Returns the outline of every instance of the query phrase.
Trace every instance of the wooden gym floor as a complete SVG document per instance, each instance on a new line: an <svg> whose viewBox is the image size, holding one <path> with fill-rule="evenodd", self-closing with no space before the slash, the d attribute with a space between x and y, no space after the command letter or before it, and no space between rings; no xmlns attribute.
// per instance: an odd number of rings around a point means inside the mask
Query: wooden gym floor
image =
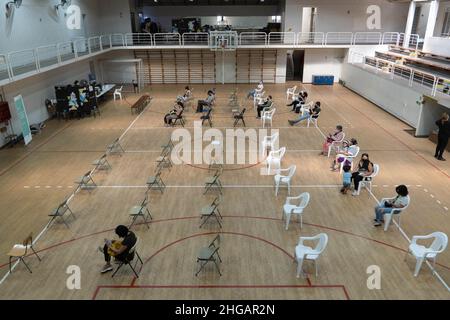
<svg viewBox="0 0 450 320"><path fill-rule="evenodd" d="M168 85L146 88L154 100L140 116L130 115L129 104L137 100L137 95L125 93L126 101L109 101L101 105L102 117L67 121L52 120L28 147L0 150L0 260L0 299L450 299L450 294L441 281L450 284L450 249L439 256L435 276L425 264L418 277L413 276L415 261L411 256L404 260L408 244L406 237L440 231L450 234L450 190L449 186L450 162L439 162L433 158L435 146L429 140L415 138L405 131L411 128L354 93L338 85L321 87L305 85L311 99L322 101L323 109L319 124L320 128L288 127L287 120L294 116L285 105L285 90L294 83L282 85L266 85L266 92L274 97L277 108L272 127L280 129L280 145L288 148L282 166L297 165L292 196L307 191L311 194L311 202L305 212L303 230L294 218L287 232L281 219L281 209L288 191L283 188L277 198L274 194L273 177L259 175L263 166L227 165L221 180L225 186L221 212L223 216L221 277L209 266L195 278L197 250L211 241L219 229L215 223L209 223L199 230L199 210L214 199L214 192L203 196L203 181L208 175L205 165L198 167L182 165L164 171L162 177L168 187L162 196L158 191L150 191L151 211L154 219L148 230L143 224L133 227L140 240L138 251L145 262L137 280L126 266L112 279L110 273L102 275L103 258L97 249L104 239L114 237L113 229L120 224L129 224L128 208L141 202L146 190L145 181L155 170L155 160L174 128L164 128L162 118L184 86ZM330 159L318 156L323 136L341 123L348 137L357 138L363 152L369 152L372 162L380 164L381 172L374 182L373 197L364 189L359 197L339 194L340 174L329 171ZM122 135L121 143L126 152L123 156L113 155L108 157L112 170L95 172L94 179L99 187L91 192L85 190L77 193L70 205L77 219L68 218L70 229L57 221L41 234L49 219L47 215L75 189L74 180L92 168L91 163L104 153L106 145ZM412 204L402 215L401 232L393 223L387 232L372 226L374 200L393 195L396 184L409 185ZM321 232L329 234L329 244L319 262L319 276L315 277L313 264L304 263L308 278L295 278L296 266L292 259L299 236L310 236ZM8 275L7 253L14 243L20 242L30 232L40 236L35 246L42 260L30 255L26 260L34 273L29 273L22 263ZM235 85L217 85L218 102L213 115L213 125L222 131L232 126L231 108L227 106L229 93ZM253 85L238 85L240 98L249 108L246 118L247 128L260 128L260 122L244 96ZM81 290L70 290L66 288L67 268L73 264L81 269ZM381 268L381 290L368 290L366 269L373 264ZM204 98L206 90L214 85L193 85L196 98ZM193 122L200 116L192 109L187 112L187 129L192 132Z"/></svg>

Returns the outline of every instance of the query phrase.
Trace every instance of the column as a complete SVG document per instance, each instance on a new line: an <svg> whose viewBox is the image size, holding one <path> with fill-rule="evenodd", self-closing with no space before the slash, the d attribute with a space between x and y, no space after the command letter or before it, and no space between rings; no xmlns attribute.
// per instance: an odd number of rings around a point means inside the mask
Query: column
<svg viewBox="0 0 450 320"><path fill-rule="evenodd" d="M430 5L430 9L426 28L425 37L425 42L427 38L433 37L435 27L438 13L439 9L439 1L437 0L433 0Z"/></svg>
<svg viewBox="0 0 450 320"><path fill-rule="evenodd" d="M416 7L416 3L415 1L411 1L410 3L407 21L406 25L405 34L403 45L403 47L409 47L409 43L413 25Z"/></svg>

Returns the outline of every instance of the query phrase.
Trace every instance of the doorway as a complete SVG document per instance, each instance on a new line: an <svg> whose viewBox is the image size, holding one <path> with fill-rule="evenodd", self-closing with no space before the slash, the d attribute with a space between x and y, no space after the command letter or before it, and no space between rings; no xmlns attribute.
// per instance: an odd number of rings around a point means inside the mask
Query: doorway
<svg viewBox="0 0 450 320"><path fill-rule="evenodd" d="M286 68L286 81L300 81L300 83L303 79L304 65L305 51L303 50L294 50L292 51L288 51L287 55Z"/></svg>
<svg viewBox="0 0 450 320"><path fill-rule="evenodd" d="M302 27L301 32L304 33L311 33L315 32L316 28L317 19L318 13L318 8L314 7L303 7L302 18Z"/></svg>

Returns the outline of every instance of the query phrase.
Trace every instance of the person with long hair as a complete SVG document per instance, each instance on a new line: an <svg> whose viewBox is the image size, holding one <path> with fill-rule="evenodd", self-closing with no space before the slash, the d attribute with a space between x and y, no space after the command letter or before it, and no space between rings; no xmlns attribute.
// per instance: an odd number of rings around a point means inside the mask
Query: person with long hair
<svg viewBox="0 0 450 320"><path fill-rule="evenodd" d="M367 153L363 153L359 162L358 161L358 166L356 171L352 173L352 178L354 185L354 190L352 193L353 196L357 196L360 182L362 181L364 177L372 175L374 168L373 163L370 161L369 156Z"/></svg>
<svg viewBox="0 0 450 320"><path fill-rule="evenodd" d="M103 247L99 247L99 250L104 254L104 258L106 263L100 273L105 273L113 270L111 263L111 257L115 257L116 261L124 261L127 257L130 251L135 245L137 241L137 236L124 225L120 225L116 227L115 232L118 237L123 240L112 240L104 239L105 243Z"/></svg>

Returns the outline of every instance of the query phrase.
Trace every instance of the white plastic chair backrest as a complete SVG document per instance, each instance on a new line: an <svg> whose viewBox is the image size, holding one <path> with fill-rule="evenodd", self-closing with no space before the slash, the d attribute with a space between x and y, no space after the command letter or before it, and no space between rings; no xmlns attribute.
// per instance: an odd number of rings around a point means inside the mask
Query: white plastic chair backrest
<svg viewBox="0 0 450 320"><path fill-rule="evenodd" d="M309 203L310 199L310 194L307 192L305 192L300 195L300 202L299 207L302 208L306 208Z"/></svg>
<svg viewBox="0 0 450 320"><path fill-rule="evenodd" d="M296 165L293 165L288 168L289 169L287 177L290 179L292 178L296 171L296 167L297 169Z"/></svg>
<svg viewBox="0 0 450 320"><path fill-rule="evenodd" d="M355 153L352 157L355 158L353 157L357 157L360 151L360 147L358 146L356 146L355 149L356 152Z"/></svg>
<svg viewBox="0 0 450 320"><path fill-rule="evenodd" d="M115 91L118 93L122 93L121 92L123 88L123 86L121 86L121 87L116 89Z"/></svg>
<svg viewBox="0 0 450 320"><path fill-rule="evenodd" d="M380 167L378 164L374 164L373 167L373 173L369 176L372 178L376 177L379 173Z"/></svg>
<svg viewBox="0 0 450 320"><path fill-rule="evenodd" d="M271 110L264 112L264 116L270 118L272 118L276 110L276 108L272 108Z"/></svg>
<svg viewBox="0 0 450 320"><path fill-rule="evenodd" d="M446 248L448 244L448 238L446 234L442 232L435 232L429 235L429 236L435 238L429 248L430 249L439 253L443 252Z"/></svg>
<svg viewBox="0 0 450 320"><path fill-rule="evenodd" d="M270 151L269 156L269 157L273 158L277 158L281 159L284 155L286 151L286 147L282 147L281 149L274 151Z"/></svg>
<svg viewBox="0 0 450 320"><path fill-rule="evenodd" d="M397 211L399 213L402 211L407 209L410 203L410 199L409 194L407 197L408 201L407 199L407 203L404 207L400 208L394 208L393 211ZM395 198L396 197L392 198L395 199Z"/></svg>
<svg viewBox="0 0 450 320"><path fill-rule="evenodd" d="M315 248L314 249L315 253L319 255L324 251L327 245L328 241L328 235L324 233L320 233L315 237L319 240Z"/></svg>
<svg viewBox="0 0 450 320"><path fill-rule="evenodd" d="M271 136L270 137L270 141L272 144L276 142L279 138L279 134L278 132L276 133Z"/></svg>

